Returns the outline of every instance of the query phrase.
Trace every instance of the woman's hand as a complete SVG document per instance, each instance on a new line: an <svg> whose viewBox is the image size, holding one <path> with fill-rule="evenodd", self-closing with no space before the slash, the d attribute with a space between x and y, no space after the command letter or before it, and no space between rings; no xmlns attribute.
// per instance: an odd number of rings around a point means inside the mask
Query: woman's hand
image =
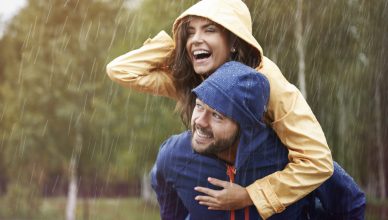
<svg viewBox="0 0 388 220"><path fill-rule="evenodd" d="M220 190L214 190L204 187L195 187L194 189L199 192L206 194L206 195L195 196L195 200L199 201L199 204L203 205L208 206L208 209L213 210L230 210L241 209L253 205L253 203L246 189L237 184L224 181L214 178L209 177L208 180L212 185L218 186L224 188Z"/></svg>

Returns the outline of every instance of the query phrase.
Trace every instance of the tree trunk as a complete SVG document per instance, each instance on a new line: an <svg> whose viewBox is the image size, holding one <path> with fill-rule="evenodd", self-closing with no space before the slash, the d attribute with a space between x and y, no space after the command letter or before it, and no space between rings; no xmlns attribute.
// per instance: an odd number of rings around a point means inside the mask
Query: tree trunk
<svg viewBox="0 0 388 220"><path fill-rule="evenodd" d="M379 191L379 195L380 199L385 199L386 195L386 181L385 176L384 155L384 148L382 138L382 125L381 123L383 119L382 120L381 107L381 100L379 78L381 77L377 77L377 81L375 85L376 86L375 91L375 108L376 126L376 137L377 155L378 171Z"/></svg>
<svg viewBox="0 0 388 220"><path fill-rule="evenodd" d="M338 146L335 148L337 149L336 156L337 160L343 164L347 164L347 154L349 154L352 152L348 150L350 149L346 149L346 139L348 130L347 121L348 121L347 116L346 106L347 106L344 99L346 99L343 90L339 90L338 92L337 90L337 97L339 104L338 109L338 113L339 117L337 121L338 125L337 127L338 141L337 140Z"/></svg>
<svg viewBox="0 0 388 220"><path fill-rule="evenodd" d="M75 220L76 207L77 199L77 178L75 174L76 173L75 168L74 161L76 160L74 156L73 155L71 159L70 172L72 173L70 176L68 192L67 204L66 209L66 220Z"/></svg>
<svg viewBox="0 0 388 220"><path fill-rule="evenodd" d="M77 121L75 127L76 128L75 135L76 133L75 147L74 151L73 151L70 163L69 170L70 175L69 176L69 183L68 194L66 210L66 220L75 220L76 218L76 210L77 198L78 188L77 177L78 161L81 153L82 147L83 139L80 127L79 121Z"/></svg>
<svg viewBox="0 0 388 220"><path fill-rule="evenodd" d="M305 99L307 99L307 93L305 79L305 64L304 43L304 38L303 29L302 18L303 4L303 0L297 0L297 7L295 15L296 22L296 26L294 34L295 34L296 42L296 49L298 57L298 76L299 88L301 92Z"/></svg>
<svg viewBox="0 0 388 220"><path fill-rule="evenodd" d="M377 158L378 168L379 195L379 197L384 201L387 197L386 181L385 158L386 153L385 152L384 145L387 146L384 142L383 138L385 134L386 124L382 123L386 122L384 111L387 101L380 102L385 99L387 94L386 83L384 77L388 70L388 65L386 61L388 45L388 35L387 31L382 31L380 53L378 53L379 61L379 71L375 72L376 76L375 89L375 107L376 131ZM381 21L383 21L388 13L387 3L383 3L382 5ZM387 30L388 26L386 22L381 22L384 24L379 30ZM386 93L381 94L382 90Z"/></svg>
<svg viewBox="0 0 388 220"><path fill-rule="evenodd" d="M142 200L151 203L157 203L156 196L153 191L151 187L151 184L149 175L146 173L144 173L142 178L141 187L141 194Z"/></svg>

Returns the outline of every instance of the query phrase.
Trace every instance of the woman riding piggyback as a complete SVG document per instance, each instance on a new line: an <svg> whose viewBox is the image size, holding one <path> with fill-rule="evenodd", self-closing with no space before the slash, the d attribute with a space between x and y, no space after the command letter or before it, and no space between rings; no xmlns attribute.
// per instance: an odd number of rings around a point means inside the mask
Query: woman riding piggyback
<svg viewBox="0 0 388 220"><path fill-rule="evenodd" d="M333 169L333 164L331 153L320 125L307 103L297 88L286 80L277 66L269 59L263 55L263 50L252 34L252 21L248 7L240 0L202 0L192 6L181 14L175 21L172 29L173 39L163 30L153 38L146 40L142 47L124 54L116 58L107 65L107 73L112 80L125 87L132 88L139 91L172 98L177 101L177 109L181 116L184 123L188 126L195 103L195 98L191 91L225 62L234 60L254 68L268 78L270 85L270 97L265 114L265 118L282 142L287 147L289 154L289 162L283 170L274 173L256 181L245 188L252 202L255 205L263 220L282 211L287 207L310 193L331 176Z"/></svg>

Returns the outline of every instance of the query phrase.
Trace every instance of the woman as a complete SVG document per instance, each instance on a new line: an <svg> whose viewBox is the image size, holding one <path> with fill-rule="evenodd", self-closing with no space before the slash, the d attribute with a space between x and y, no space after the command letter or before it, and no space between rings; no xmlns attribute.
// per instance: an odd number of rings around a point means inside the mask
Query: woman
<svg viewBox="0 0 388 220"><path fill-rule="evenodd" d="M283 211L286 207L308 194L330 177L333 171L333 161L322 130L313 113L297 88L291 84L285 79L276 65L263 55L262 49L252 34L252 23L248 7L240 0L202 0L197 3L181 14L176 20L173 26L173 40L163 31L152 39L148 39L141 48L127 53L115 59L107 65L107 73L112 80L126 87L133 88L140 91L173 98L177 101L177 108L181 114L183 120L187 126L194 106L194 98L190 91L224 62L231 60L235 60L257 69L267 77L270 83L270 98L265 117L289 151L289 163L284 170L272 174L256 181L245 189L249 196L250 201L255 205L264 220L274 214ZM234 209L241 208L237 198L234 203L220 203L226 209ZM237 192L230 190L231 195Z"/></svg>

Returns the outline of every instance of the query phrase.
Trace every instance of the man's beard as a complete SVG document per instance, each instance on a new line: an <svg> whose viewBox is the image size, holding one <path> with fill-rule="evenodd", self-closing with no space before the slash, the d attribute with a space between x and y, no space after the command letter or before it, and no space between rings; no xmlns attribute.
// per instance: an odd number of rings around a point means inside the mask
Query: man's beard
<svg viewBox="0 0 388 220"><path fill-rule="evenodd" d="M194 140L194 132L195 134L197 127L196 129L194 125L193 127L192 132L192 147L194 151L200 154L209 155L213 155L213 156L231 149L231 148L239 139L239 128L236 132L229 136L225 138L216 139L212 133L213 132L209 129L205 130L206 129L201 129L201 132L211 134L211 135L214 139L214 141L209 144L206 148L199 150L195 149L194 146L196 144Z"/></svg>

